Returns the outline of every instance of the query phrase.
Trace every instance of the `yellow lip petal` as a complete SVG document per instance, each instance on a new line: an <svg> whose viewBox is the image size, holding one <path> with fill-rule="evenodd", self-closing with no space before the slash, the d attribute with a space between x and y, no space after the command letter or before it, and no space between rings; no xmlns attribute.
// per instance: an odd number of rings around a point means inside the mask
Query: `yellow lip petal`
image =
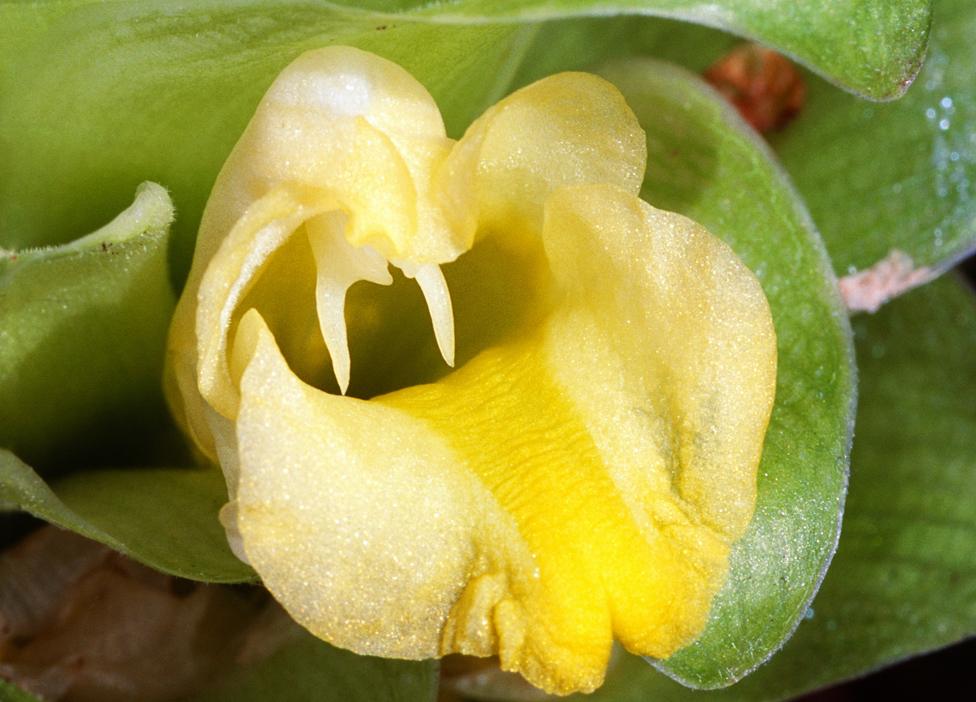
<svg viewBox="0 0 976 702"><path fill-rule="evenodd" d="M510 344L486 351L440 383L406 389L368 402L326 395L297 381L254 312L240 332L261 338L236 344L255 349L242 373L242 408L237 423L241 478L237 496L239 525L248 559L295 618L326 639L361 653L422 658L451 652L500 653L502 664L550 691L589 690L600 684L614 636L636 653L664 658L693 639L704 624L711 599L723 581L730 544L746 526L754 503L755 468L772 400L775 339L759 285L726 246L683 217L654 210L617 187L562 190L547 204L545 239L552 269L567 298L545 324ZM750 390L729 394L726 385L742 381ZM656 250L653 266L633 254ZM600 235L612 221L613 249Z"/></svg>
<svg viewBox="0 0 976 702"><path fill-rule="evenodd" d="M420 659L455 652L500 656L502 665L550 692L593 690L602 680L613 639L640 654L664 658L693 640L705 624L712 599L724 580L731 545L746 529L754 509L756 472L775 389L775 333L759 283L726 245L684 217L654 209L637 198L644 169L644 136L615 88L586 74L561 74L520 90L485 113L456 145L447 140L429 94L400 68L362 52L341 48L309 53L277 80L222 172L204 217L194 270L171 331L170 398L201 448L222 462L233 501L222 513L231 541L295 618L323 639L361 653ZM349 289L359 281L389 284L389 263L420 285L441 356L459 367L434 383L418 384L367 400L330 394L315 386L329 357L343 393L357 362L348 342L368 327L378 356L403 353L381 333L409 322L363 304ZM391 364L408 368L428 362L396 357Z"/></svg>

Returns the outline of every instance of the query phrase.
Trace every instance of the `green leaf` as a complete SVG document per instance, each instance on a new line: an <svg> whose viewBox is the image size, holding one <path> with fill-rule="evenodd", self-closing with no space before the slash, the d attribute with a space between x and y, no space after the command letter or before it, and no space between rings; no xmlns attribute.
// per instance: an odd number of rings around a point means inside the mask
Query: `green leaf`
<svg viewBox="0 0 976 702"><path fill-rule="evenodd" d="M759 38L796 55L837 80L875 97L892 97L905 86L920 64L928 28L929 0L832 0L832 11L824 13L822 3L775 0L703 3L690 0L575 0L491 3L469 0L450 3L374 2L370 12L358 4L312 3L289 0L210 0L174 8L164 0L111 3L58 0L47 3L0 3L0 26L6 27L0 44L0 243L11 247L64 242L119 210L133 185L148 177L168 185L181 215L175 229L174 276L179 280L187 269L199 216L216 173L271 79L301 51L331 43L349 44L374 51L403 65L432 91L455 135L505 90L539 20L622 11L680 18L714 25ZM602 60L615 51L614 44L602 44L592 60Z"/></svg>
<svg viewBox="0 0 976 702"><path fill-rule="evenodd" d="M38 699L0 678L0 702L39 702Z"/></svg>
<svg viewBox="0 0 976 702"><path fill-rule="evenodd" d="M562 18L569 16L618 14L624 12L673 18L715 27L769 44L807 64L816 71L865 96L877 99L888 99L899 96L910 83L922 63L931 10L931 0L831 0L827 3L801 0L728 0L706 3L695 0L618 0L611 2L596 0L460 0L432 4L423 0L367 0L354 6L394 12L416 10L411 17L451 23L509 20L529 21Z"/></svg>
<svg viewBox="0 0 976 702"><path fill-rule="evenodd" d="M640 659L626 655L612 671L604 688L586 699L592 702L636 702L651 699L729 702L789 699L821 686L859 675L897 660L947 645L976 633L976 514L971 510L976 498L976 382L972 369L972 350L976 345L976 300L971 289L946 277L889 304L875 317L860 316L855 324L861 379L857 437L844 528L837 555L809 614L785 648L766 665L734 687L714 692L689 691L648 668Z"/></svg>
<svg viewBox="0 0 976 702"><path fill-rule="evenodd" d="M976 63L976 5L969 0L937 0L928 59L918 80L901 101L883 105L866 104L811 77L808 101L799 119L774 140L775 146L807 202L824 237L839 274L868 267L896 248L909 254L918 265L943 269L976 246L976 84L973 80L973 67Z"/></svg>
<svg viewBox="0 0 976 702"><path fill-rule="evenodd" d="M0 450L0 502L21 509L55 525L95 540L160 571L189 579L221 583L254 582L256 574L231 553L216 515L227 499L224 479L217 469L161 468L84 471L59 479L49 486L28 466L7 451Z"/></svg>
<svg viewBox="0 0 976 702"><path fill-rule="evenodd" d="M439 667L435 661L406 661L360 656L331 646L303 632L298 639L288 644L262 663L241 672L215 690L194 696L188 702L305 702L312 700L323 702L432 702L436 699Z"/></svg>
<svg viewBox="0 0 976 702"><path fill-rule="evenodd" d="M770 302L778 337L779 367L777 395L760 468L758 510L747 535L734 548L730 578L717 599L707 629L696 642L657 666L668 674L692 686L708 688L731 684L763 661L789 637L815 593L835 547L845 492L853 403L853 364L849 326L823 248L799 199L766 148L729 105L694 75L667 64L645 60L618 64L603 72L622 89L648 133L649 165L642 196L653 204L691 216L728 242L758 276Z"/></svg>
<svg viewBox="0 0 976 702"><path fill-rule="evenodd" d="M532 37L523 55L512 86L519 87L549 75L566 70L590 70L595 66L619 59L648 56L675 63L697 72L705 69L741 42L740 38L711 28L658 18L624 16L620 17L580 18L543 23Z"/></svg>
<svg viewBox="0 0 976 702"><path fill-rule="evenodd" d="M165 336L174 301L166 266L167 233L174 213L167 194L160 186L148 182L139 188L134 204L105 227L74 242L58 247L13 252L0 250L0 444L41 465L63 441L75 440L75 448L105 439L90 433L97 424L114 425L113 439L124 440L127 429L160 413L159 386Z"/></svg>
<svg viewBox="0 0 976 702"><path fill-rule="evenodd" d="M889 304L876 316L857 316L854 325L861 384L850 491L840 548L814 607L813 618L802 625L795 638L764 677L767 690L787 679L797 692L865 672L910 655L941 647L976 634L976 432L976 376L973 372L973 350L976 346L976 300L971 289L949 276ZM809 660L824 664L810 667Z"/></svg>

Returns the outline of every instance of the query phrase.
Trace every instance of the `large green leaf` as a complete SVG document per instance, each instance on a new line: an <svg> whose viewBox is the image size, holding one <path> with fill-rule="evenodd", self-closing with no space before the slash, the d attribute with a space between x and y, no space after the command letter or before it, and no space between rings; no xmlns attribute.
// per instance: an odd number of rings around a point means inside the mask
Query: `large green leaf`
<svg viewBox="0 0 976 702"><path fill-rule="evenodd" d="M859 317L855 325L861 378L857 436L844 528L838 553L809 614L785 648L766 665L734 687L714 692L695 692L670 681L633 656L624 657L610 675L605 686L582 702L641 702L645 700L743 702L786 699L818 687L864 673L907 656L944 646L976 633L976 515L971 507L976 503L976 383L972 352L976 345L976 299L969 288L948 277L893 302L874 317Z"/></svg>
<svg viewBox="0 0 976 702"><path fill-rule="evenodd" d="M273 0L209 0L175 8L165 0L95 3L84 0L56 0L51 2L0 3L0 196L0 242L13 247L68 241L81 226L89 228L119 209L133 184L149 177L169 186L181 215L176 227L175 274L179 279L187 268L197 222L211 182L264 90L280 69L303 50L330 43L346 43L373 50L405 66L435 94L455 135L505 89L534 28L522 24L542 19L623 11L686 18L758 37L800 57L836 79L877 98L897 94L918 68L928 30L929 0L833 0L827 12L821 2L751 0L706 4L684 0L577 0L489 3L473 0L453 3L377 2L367 11L361 5ZM615 47L604 43L593 59L604 59Z"/></svg>
<svg viewBox="0 0 976 702"><path fill-rule="evenodd" d="M937 0L928 60L918 80L901 101L883 105L866 104L811 76L808 102L799 119L773 141L819 225L839 274L847 274L849 267L866 268L896 248L912 255L917 265L943 267L976 246L976 81L972 80L976 57L976 4L968 0Z"/></svg>
<svg viewBox="0 0 976 702"><path fill-rule="evenodd" d="M643 195L650 203L691 216L728 242L759 277L770 302L778 337L779 369L776 401L760 467L758 511L749 532L733 551L731 578L716 600L708 627L696 643L657 665L671 676L697 687L728 685L762 662L792 633L818 586L835 547L845 492L853 403L852 351L847 317L839 301L825 253L805 211L766 147L721 98L692 74L667 64L645 60L618 64L604 73L622 89L648 134L649 164Z"/></svg>
<svg viewBox="0 0 976 702"><path fill-rule="evenodd" d="M29 467L9 452L0 450L0 502L6 507L19 508L55 525L93 539L160 571L190 579L226 583L254 581L257 576L231 553L216 514L227 498L223 477L217 469L179 469L171 468L121 469L78 472L55 481L49 486Z"/></svg>
<svg viewBox="0 0 976 702"><path fill-rule="evenodd" d="M438 665L434 661L415 662L359 656L331 646L307 634L303 634L263 662L240 673L213 690L195 696L188 702L306 702L431 702L436 699L438 682Z"/></svg>
<svg viewBox="0 0 976 702"><path fill-rule="evenodd" d="M859 674L913 654L944 646L976 633L976 411L976 302L972 290L954 278L942 279L892 303L875 316L859 316L854 324L861 381L856 443L853 454L850 493L839 551L814 607L813 618L802 625L795 639L763 678L769 691L789 680L796 692ZM810 659L830 663L810 668Z"/></svg>
<svg viewBox="0 0 976 702"><path fill-rule="evenodd" d="M930 16L930 0L730 0L704 3L694 0L618 0L611 2L595 0L462 0L434 3L422 0L368 0L345 4L392 12L415 10L410 17L445 23L482 21L550 19L576 15L607 15L627 12L674 18L716 27L770 44L806 63L820 73L869 97L884 99L899 96L911 81L921 64Z"/></svg>
<svg viewBox="0 0 976 702"><path fill-rule="evenodd" d="M693 71L703 71L735 46L742 43L740 38L711 28L658 18L622 16L618 17L578 18L543 23L528 42L513 82L514 88L564 70L591 70L596 66L618 59L647 56L679 64Z"/></svg>
<svg viewBox="0 0 976 702"><path fill-rule="evenodd" d="M12 449L25 458L42 462L64 441L75 439L75 449L105 440L104 434L92 434L93 426L114 425L113 439L122 443L137 420L157 419L161 409L159 387L165 334L174 301L167 274L166 251L168 228L174 213L165 189L149 182L141 187L132 206L103 228L72 243L57 247L20 251L0 251L0 446Z"/></svg>

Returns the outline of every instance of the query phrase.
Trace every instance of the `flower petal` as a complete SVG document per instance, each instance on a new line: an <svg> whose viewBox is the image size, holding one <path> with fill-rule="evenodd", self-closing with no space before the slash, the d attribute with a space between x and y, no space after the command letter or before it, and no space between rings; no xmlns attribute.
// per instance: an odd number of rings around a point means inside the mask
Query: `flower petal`
<svg viewBox="0 0 976 702"><path fill-rule="evenodd" d="M298 621L322 638L362 653L410 658L439 656L441 630L465 583L476 545L471 532L486 520L478 514L491 511L491 497L470 475L456 469L451 449L421 421L376 403L322 393L295 378L260 315L252 310L242 319L235 344L235 362L246 364L241 381L242 403L236 426L241 466L236 507L237 524L248 560L261 572L266 585Z"/></svg>
<svg viewBox="0 0 976 702"><path fill-rule="evenodd" d="M175 413L207 454L215 455L203 405L206 398L223 416L234 417L237 398L224 364L226 337L237 318L229 313L248 292L267 260L307 219L330 209L347 213L345 236L355 246L371 246L386 257L440 262L452 260L461 252L455 233L427 198L417 198L430 188L431 173L450 147L437 106L424 88L402 68L377 56L349 47L330 47L301 55L275 80L218 176L202 220L191 273L174 317L169 346L167 394ZM197 368L197 353L207 364ZM199 371L200 393L195 392Z"/></svg>
<svg viewBox="0 0 976 702"><path fill-rule="evenodd" d="M730 545L745 530L754 508L756 472L775 384L775 341L770 314L758 282L726 246L692 222L639 201L646 145L635 118L613 85L591 75L561 74L526 87L487 112L453 148L428 93L398 66L353 49L331 48L303 55L276 80L221 173L205 213L193 272L171 333L172 394L184 394L185 419L198 442L224 469L231 499L221 516L234 547L297 620L323 639L362 653L419 659L454 652L499 656L503 665L549 691L593 690L602 680L614 637L639 654L664 658L696 638L726 573ZM356 281L391 282L389 263L420 285L442 357L451 364L457 340L458 371L432 370L426 351L409 358L383 340L384 307L379 297L352 292ZM365 331L376 348L369 359L399 370L372 387L400 389L367 401L324 392L327 357L343 393L351 377L350 341ZM411 367L437 382L410 385ZM348 294L354 334L345 329Z"/></svg>
<svg viewBox="0 0 976 702"><path fill-rule="evenodd" d="M724 581L730 543L745 529L754 505L756 471L775 383L775 339L767 305L755 278L720 241L681 216L655 210L618 186L583 186L559 191L547 202L543 240L560 301L545 323L480 354L443 380L364 401L324 394L295 378L259 314L250 311L241 323L234 346L234 377L240 377L241 405L236 425L240 470L236 510L244 551L269 588L297 620L324 639L362 653L418 658L454 652L500 656L503 665L549 691L593 690L602 680L614 635L634 652L664 658L692 640L705 623L712 597Z"/></svg>
<svg viewBox="0 0 976 702"><path fill-rule="evenodd" d="M438 183L457 221L474 221L481 230L524 228L539 231L544 203L549 194L561 186L603 183L615 184L637 195L643 181L646 162L645 134L617 88L607 81L592 74L567 72L545 78L517 91L492 107L470 126L443 165Z"/></svg>
<svg viewBox="0 0 976 702"><path fill-rule="evenodd" d="M654 207L612 186L565 188L547 202L544 241L553 272L566 297L559 334L564 338L553 346L563 360L555 362L587 417L592 436L608 441L601 451L608 466L632 462L642 444L641 437L650 435L667 465L676 494L696 508L705 524L733 540L742 535L754 511L756 472L775 394L776 370L776 339L770 309L757 279L726 244L692 220ZM649 418L643 431L626 421L622 413ZM590 360L586 373L579 373L580 356Z"/></svg>

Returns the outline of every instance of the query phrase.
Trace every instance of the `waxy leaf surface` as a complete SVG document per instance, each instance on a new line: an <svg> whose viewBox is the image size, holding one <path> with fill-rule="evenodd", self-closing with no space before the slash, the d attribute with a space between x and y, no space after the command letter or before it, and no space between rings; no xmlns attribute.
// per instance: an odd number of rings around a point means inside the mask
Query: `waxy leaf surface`
<svg viewBox="0 0 976 702"><path fill-rule="evenodd" d="M162 414L159 390L165 332L175 302L166 269L168 228L173 216L172 205L164 189L149 182L141 187L132 206L98 231L64 246L18 251L0 250L0 446L40 465L48 464L61 442L73 442L75 451L100 453L99 442L125 443L130 428L150 423ZM107 440L105 426L113 427Z"/></svg>
<svg viewBox="0 0 976 702"><path fill-rule="evenodd" d="M898 248L913 258L916 264L941 270L976 247L976 82L972 79L976 59L976 5L966 0L937 0L932 35L924 69L904 98L889 104L870 104L844 93L814 77L809 77L809 96L799 118L771 140L806 201L830 251L838 275L846 275L851 268L865 269Z"/></svg>
<svg viewBox="0 0 976 702"><path fill-rule="evenodd" d="M355 6L394 13L416 20L450 23L553 19L571 16L631 13L673 18L715 27L768 44L796 58L834 81L868 97L879 99L896 97L904 91L921 64L931 11L931 0L805 0L728 0L706 3L689 0L621 0L611 3L598 0L558 0L547 2L531 0L457 0L433 4L416 0L368 0Z"/></svg>
<svg viewBox="0 0 976 702"><path fill-rule="evenodd" d="M253 581L256 577L251 569L232 555L217 517L217 512L227 499L223 477L215 469L171 468L141 468L81 471L55 481L49 486L28 466L8 451L0 451L0 503L18 508L55 525L90 538L163 572L194 580L231 583Z"/></svg>

